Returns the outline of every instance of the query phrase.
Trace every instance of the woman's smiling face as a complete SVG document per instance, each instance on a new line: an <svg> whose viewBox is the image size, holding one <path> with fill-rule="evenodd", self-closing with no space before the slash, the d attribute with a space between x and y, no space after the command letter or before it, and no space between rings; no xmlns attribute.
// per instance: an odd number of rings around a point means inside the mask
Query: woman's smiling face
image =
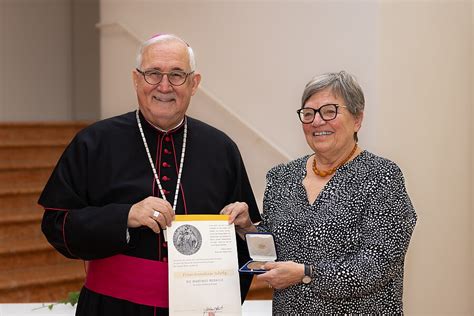
<svg viewBox="0 0 474 316"><path fill-rule="evenodd" d="M346 153L347 148L352 148L354 144L354 133L360 129L363 117L363 113L356 117L345 108L346 104L343 98L337 95L329 88L327 88L312 95L305 103L304 108L310 108L317 109L327 104L335 104L339 105L336 118L332 120L326 121L322 120L320 114L317 113L312 123L308 124L303 124L303 129L307 143L313 150L317 154L335 158Z"/></svg>

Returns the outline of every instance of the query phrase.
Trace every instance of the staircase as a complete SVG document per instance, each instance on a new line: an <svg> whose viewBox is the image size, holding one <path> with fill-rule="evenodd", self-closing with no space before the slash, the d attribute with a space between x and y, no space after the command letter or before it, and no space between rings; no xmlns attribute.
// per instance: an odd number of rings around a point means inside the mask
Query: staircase
<svg viewBox="0 0 474 316"><path fill-rule="evenodd" d="M41 221L43 209L37 205L39 195L63 150L75 134L88 124L75 122L61 123L0 123L0 303L51 302L66 299L69 291L77 291L81 288L84 278L84 265L82 261L67 259L54 250L47 242L41 231Z"/></svg>

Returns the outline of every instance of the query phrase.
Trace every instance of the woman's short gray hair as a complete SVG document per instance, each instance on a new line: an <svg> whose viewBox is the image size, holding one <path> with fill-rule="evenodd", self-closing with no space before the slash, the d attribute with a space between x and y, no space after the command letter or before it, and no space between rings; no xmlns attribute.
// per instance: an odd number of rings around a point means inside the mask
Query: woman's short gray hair
<svg viewBox="0 0 474 316"><path fill-rule="evenodd" d="M360 86L357 82L354 76L344 71L341 71L337 73L327 73L314 77L305 87L302 97L302 101L301 108L303 108L307 100L314 94L328 88L338 96L343 98L350 113L357 118L364 110L365 104L365 100L363 92Z"/></svg>
<svg viewBox="0 0 474 316"><path fill-rule="evenodd" d="M195 57L193 50L184 40L175 35L171 34L161 34L153 37L143 42L139 48L136 59L136 68L141 69L141 66L143 57L143 53L146 47L147 47L158 42L181 41L187 48L190 71L195 71L196 66Z"/></svg>

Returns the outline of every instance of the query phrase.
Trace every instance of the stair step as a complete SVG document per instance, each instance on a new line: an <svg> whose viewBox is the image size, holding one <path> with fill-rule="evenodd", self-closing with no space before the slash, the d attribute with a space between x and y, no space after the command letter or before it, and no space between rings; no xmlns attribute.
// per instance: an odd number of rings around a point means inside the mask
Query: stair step
<svg viewBox="0 0 474 316"><path fill-rule="evenodd" d="M45 210L38 205L34 205L28 208L29 209L23 208L8 208L2 204L0 211L0 227L5 225L22 223L33 222L40 222L42 218L43 212Z"/></svg>
<svg viewBox="0 0 474 316"><path fill-rule="evenodd" d="M9 212L30 212L39 208L41 208L37 203L40 193L40 189L35 192L25 193L15 194L17 193L11 194L0 194L0 220L3 215Z"/></svg>
<svg viewBox="0 0 474 316"><path fill-rule="evenodd" d="M60 302L66 299L69 293L80 291L84 283L84 279L75 280L54 284L48 284L38 285L34 287L17 289L13 291L0 291L0 303L32 303L55 302ZM42 311L32 311L30 315L70 315L68 314L57 314L53 311L49 311L46 306ZM26 315L25 313L20 315Z"/></svg>
<svg viewBox="0 0 474 316"><path fill-rule="evenodd" d="M12 240L37 238L42 235L41 230L41 222L44 210L37 204L38 194L14 195L0 195L0 242L2 243L7 242Z"/></svg>
<svg viewBox="0 0 474 316"><path fill-rule="evenodd" d="M36 145L67 145L78 131L90 124L87 122L46 122L24 123L18 123L0 123L0 146Z"/></svg>
<svg viewBox="0 0 474 316"><path fill-rule="evenodd" d="M49 244L44 237L40 237L33 239L25 239L13 240L6 242L0 242L0 271L11 269L30 268L32 263L36 266L54 265L68 262L71 260L64 257Z"/></svg>
<svg viewBox="0 0 474 316"><path fill-rule="evenodd" d="M52 168L55 166L65 147L61 144L56 146L29 146L25 147L9 146L0 147L0 170L11 169L29 169L41 167L42 168Z"/></svg>
<svg viewBox="0 0 474 316"><path fill-rule="evenodd" d="M0 195L13 194L40 192L43 188L52 172L51 168L36 168L38 169L22 170L0 170Z"/></svg>
<svg viewBox="0 0 474 316"><path fill-rule="evenodd" d="M12 290L18 288L27 287L49 283L48 284L60 283L64 281L68 281L74 279L84 279L85 274L83 261L75 260L70 260L70 262L63 264L40 267L33 267L26 269L16 269L0 272L0 290Z"/></svg>
<svg viewBox="0 0 474 316"><path fill-rule="evenodd" d="M40 302L51 301L57 301L66 298L69 291L79 291L83 283L85 275L83 261L71 260L69 263L39 267L33 267L25 269L17 269L0 271L0 303Z"/></svg>
<svg viewBox="0 0 474 316"><path fill-rule="evenodd" d="M68 293L80 291L84 282L82 277L81 279L66 281L61 283L40 285L8 291L0 292L0 303L32 303L55 302L60 302L64 300L68 297ZM54 311L50 312L46 307L41 311L32 311L32 315L49 315L47 314L56 315ZM66 315L65 313L60 315Z"/></svg>
<svg viewBox="0 0 474 316"><path fill-rule="evenodd" d="M37 239L19 239L12 241L9 243L0 243L0 256L8 256L17 253L25 252L40 251L52 249L45 239L35 238ZM1 264L0 269L4 268Z"/></svg>
<svg viewBox="0 0 474 316"><path fill-rule="evenodd" d="M33 221L11 223L7 225L0 225L0 243L10 242L11 240L20 239L32 239L37 238L43 236L41 229L41 218Z"/></svg>

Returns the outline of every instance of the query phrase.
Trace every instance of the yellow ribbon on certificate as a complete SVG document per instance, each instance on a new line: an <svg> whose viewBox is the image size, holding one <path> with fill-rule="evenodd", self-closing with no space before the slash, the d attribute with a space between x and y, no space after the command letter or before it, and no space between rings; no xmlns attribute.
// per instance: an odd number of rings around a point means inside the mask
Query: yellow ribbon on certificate
<svg viewBox="0 0 474 316"><path fill-rule="evenodd" d="M229 215L215 214L216 215L204 214L196 214L194 215L175 215L175 221L227 221L229 217Z"/></svg>

